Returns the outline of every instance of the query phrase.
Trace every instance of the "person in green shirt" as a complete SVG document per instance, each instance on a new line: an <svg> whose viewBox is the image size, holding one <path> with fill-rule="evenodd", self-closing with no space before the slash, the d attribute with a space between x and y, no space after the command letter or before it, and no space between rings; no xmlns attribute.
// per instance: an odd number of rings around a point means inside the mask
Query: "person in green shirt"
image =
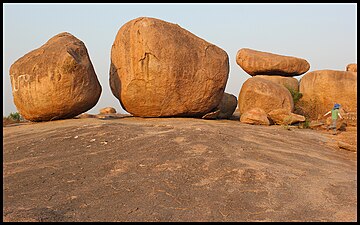
<svg viewBox="0 0 360 225"><path fill-rule="evenodd" d="M339 116L342 120L342 117L339 110L340 108L340 104L336 103L335 102L333 109L324 114L324 116L326 116L331 113L332 122L330 126L329 125L328 129L333 129L334 131L333 135L334 134L336 134L336 126L338 118Z"/></svg>

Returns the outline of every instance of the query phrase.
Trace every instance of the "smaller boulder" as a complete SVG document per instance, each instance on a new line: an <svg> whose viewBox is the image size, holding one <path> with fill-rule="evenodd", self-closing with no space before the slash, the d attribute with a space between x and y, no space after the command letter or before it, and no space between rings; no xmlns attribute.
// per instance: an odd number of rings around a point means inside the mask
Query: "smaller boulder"
<svg viewBox="0 0 360 225"><path fill-rule="evenodd" d="M219 110L220 108L220 112L218 116L216 116L220 119L229 119L233 114L236 109L237 105L237 100L236 96L233 95L225 92L220 103L218 107Z"/></svg>
<svg viewBox="0 0 360 225"><path fill-rule="evenodd" d="M240 117L240 122L249 124L258 125L270 125L270 122L265 111L263 109L259 108L253 108L243 113Z"/></svg>
<svg viewBox="0 0 360 225"><path fill-rule="evenodd" d="M284 125L290 125L299 122L303 122L305 121L305 117L304 116L293 113L285 109L281 108L277 109L275 109L269 112L268 114L270 118L275 124Z"/></svg>
<svg viewBox="0 0 360 225"><path fill-rule="evenodd" d="M350 63L352 64L348 64L346 68L346 71L355 72L357 72L357 64L355 63Z"/></svg>
<svg viewBox="0 0 360 225"><path fill-rule="evenodd" d="M111 107L107 107L100 109L100 114L105 114L116 113L116 112L115 108Z"/></svg>

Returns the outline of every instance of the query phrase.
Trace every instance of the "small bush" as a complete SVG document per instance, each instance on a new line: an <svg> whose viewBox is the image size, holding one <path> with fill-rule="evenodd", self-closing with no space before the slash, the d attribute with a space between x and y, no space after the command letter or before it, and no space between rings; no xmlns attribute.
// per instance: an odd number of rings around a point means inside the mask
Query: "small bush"
<svg viewBox="0 0 360 225"><path fill-rule="evenodd" d="M22 121L23 119L21 115L17 112L13 113L9 113L11 114L7 117L10 121L11 120L18 122Z"/></svg>
<svg viewBox="0 0 360 225"><path fill-rule="evenodd" d="M290 87L286 86L285 86L289 91L291 93L293 100L293 101L295 105L302 97L304 95L300 92Z"/></svg>
<svg viewBox="0 0 360 225"><path fill-rule="evenodd" d="M310 127L310 120L306 119L305 121L300 123L299 126L299 128L305 129L309 129Z"/></svg>

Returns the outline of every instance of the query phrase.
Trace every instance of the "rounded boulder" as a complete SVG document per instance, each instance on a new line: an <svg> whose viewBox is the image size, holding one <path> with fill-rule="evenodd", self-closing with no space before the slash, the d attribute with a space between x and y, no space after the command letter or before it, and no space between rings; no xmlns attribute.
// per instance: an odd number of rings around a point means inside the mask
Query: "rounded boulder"
<svg viewBox="0 0 360 225"><path fill-rule="evenodd" d="M238 106L240 115L252 108L261 108L267 113L275 109L283 108L289 110L287 111L293 112L294 108L294 104L292 96L289 90L282 85L269 80L268 80L255 76L246 80L243 84L240 91L238 99Z"/></svg>
<svg viewBox="0 0 360 225"><path fill-rule="evenodd" d="M13 63L10 68L10 73L12 89L15 104L20 114L26 119L32 121L43 121L72 118L92 108L98 102L102 89L88 54L85 44L74 36L67 32L63 32L53 37L40 47L26 54Z"/></svg>
<svg viewBox="0 0 360 225"><path fill-rule="evenodd" d="M229 69L229 61L227 53L220 48L198 37L176 24L153 18L141 17L128 22L119 29L111 49L110 84L112 92L126 111L135 116L146 117L167 117L171 116L200 117L214 110L219 104L222 98L228 77Z"/></svg>
<svg viewBox="0 0 360 225"><path fill-rule="evenodd" d="M357 112L357 72L330 70L317 70L305 74L301 79L299 83L299 90L303 96L299 101L298 105L302 107L302 110L312 118L317 118L333 108L334 104L337 103L341 105L341 108L349 112Z"/></svg>

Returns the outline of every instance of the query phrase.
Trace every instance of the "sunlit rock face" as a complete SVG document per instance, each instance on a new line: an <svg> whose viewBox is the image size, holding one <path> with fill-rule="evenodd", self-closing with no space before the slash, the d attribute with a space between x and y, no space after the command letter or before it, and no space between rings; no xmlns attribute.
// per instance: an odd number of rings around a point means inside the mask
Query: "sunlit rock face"
<svg viewBox="0 0 360 225"><path fill-rule="evenodd" d="M112 92L125 110L135 116L146 117L166 117L171 116L200 117L216 108L222 99L229 72L229 61L227 53L220 48L196 36L178 25L154 18L140 17L126 23L119 29L111 49L110 84Z"/></svg>
<svg viewBox="0 0 360 225"><path fill-rule="evenodd" d="M98 102L102 89L98 80L84 43L69 33L63 32L51 38L43 46L26 54L11 65L10 72L12 91L14 102L20 114L26 119L32 121L44 121L71 118L89 110Z"/></svg>

